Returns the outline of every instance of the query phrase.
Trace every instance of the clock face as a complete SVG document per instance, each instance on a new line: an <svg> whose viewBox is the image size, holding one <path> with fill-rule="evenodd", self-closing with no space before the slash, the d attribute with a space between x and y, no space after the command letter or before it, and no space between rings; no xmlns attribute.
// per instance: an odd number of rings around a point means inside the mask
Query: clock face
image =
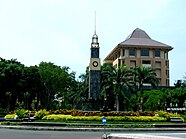
<svg viewBox="0 0 186 139"><path fill-rule="evenodd" d="M98 62L97 61L93 61L93 63L92 63L94 67L97 67L98 66Z"/></svg>

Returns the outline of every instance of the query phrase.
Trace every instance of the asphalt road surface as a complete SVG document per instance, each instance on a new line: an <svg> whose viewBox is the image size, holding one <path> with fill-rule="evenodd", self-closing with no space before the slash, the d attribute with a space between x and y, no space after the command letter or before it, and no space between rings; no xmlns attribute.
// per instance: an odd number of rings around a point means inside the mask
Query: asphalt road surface
<svg viewBox="0 0 186 139"><path fill-rule="evenodd" d="M24 130L6 129L0 129L0 139L101 139L101 137L103 134L103 132L92 132L84 131L86 132L74 131L42 131L34 130L36 131L30 130ZM186 139L186 133L184 132L157 132L151 132L153 133L147 132L134 132L136 133L128 132L121 132L119 133L132 134L146 134L166 136L175 137L179 137L184 138Z"/></svg>
<svg viewBox="0 0 186 139"><path fill-rule="evenodd" d="M0 129L0 139L101 139L101 136L104 134L101 132L86 132L68 131L42 131L34 130L36 131L30 130L23 130L5 129Z"/></svg>

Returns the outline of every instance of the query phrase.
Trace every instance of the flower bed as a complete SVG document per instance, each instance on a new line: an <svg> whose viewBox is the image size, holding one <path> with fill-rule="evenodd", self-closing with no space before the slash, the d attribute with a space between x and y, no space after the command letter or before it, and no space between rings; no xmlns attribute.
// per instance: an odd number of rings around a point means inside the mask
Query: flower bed
<svg viewBox="0 0 186 139"><path fill-rule="evenodd" d="M130 122L163 122L167 121L167 119L163 117L153 116L107 116L107 121L113 121ZM56 114L50 114L52 115L47 115L42 118L42 120L48 120L65 121L101 121L103 117L104 116L74 116L70 115Z"/></svg>

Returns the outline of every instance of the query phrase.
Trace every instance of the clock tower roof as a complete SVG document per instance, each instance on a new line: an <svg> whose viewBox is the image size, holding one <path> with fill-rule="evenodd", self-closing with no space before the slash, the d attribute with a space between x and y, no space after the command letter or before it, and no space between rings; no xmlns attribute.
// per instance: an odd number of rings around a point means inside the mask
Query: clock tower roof
<svg viewBox="0 0 186 139"><path fill-rule="evenodd" d="M95 33L92 37L92 39L98 39L98 35L96 34Z"/></svg>
<svg viewBox="0 0 186 139"><path fill-rule="evenodd" d="M92 37L92 44L94 44L98 45L99 44L98 41L98 37L95 33Z"/></svg>

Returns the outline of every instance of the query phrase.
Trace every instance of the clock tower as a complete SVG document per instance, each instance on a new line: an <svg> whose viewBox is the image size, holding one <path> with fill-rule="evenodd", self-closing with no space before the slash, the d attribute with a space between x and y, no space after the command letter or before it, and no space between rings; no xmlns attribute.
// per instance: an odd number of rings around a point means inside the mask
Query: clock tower
<svg viewBox="0 0 186 139"><path fill-rule="evenodd" d="M101 72L100 71L101 67L99 55L99 49L98 36L96 35L96 31L95 31L93 36L92 37L92 41L90 51L90 56L89 73L89 93L88 97L89 101L93 103L92 105L96 107L97 106L99 106L100 98L100 76Z"/></svg>

